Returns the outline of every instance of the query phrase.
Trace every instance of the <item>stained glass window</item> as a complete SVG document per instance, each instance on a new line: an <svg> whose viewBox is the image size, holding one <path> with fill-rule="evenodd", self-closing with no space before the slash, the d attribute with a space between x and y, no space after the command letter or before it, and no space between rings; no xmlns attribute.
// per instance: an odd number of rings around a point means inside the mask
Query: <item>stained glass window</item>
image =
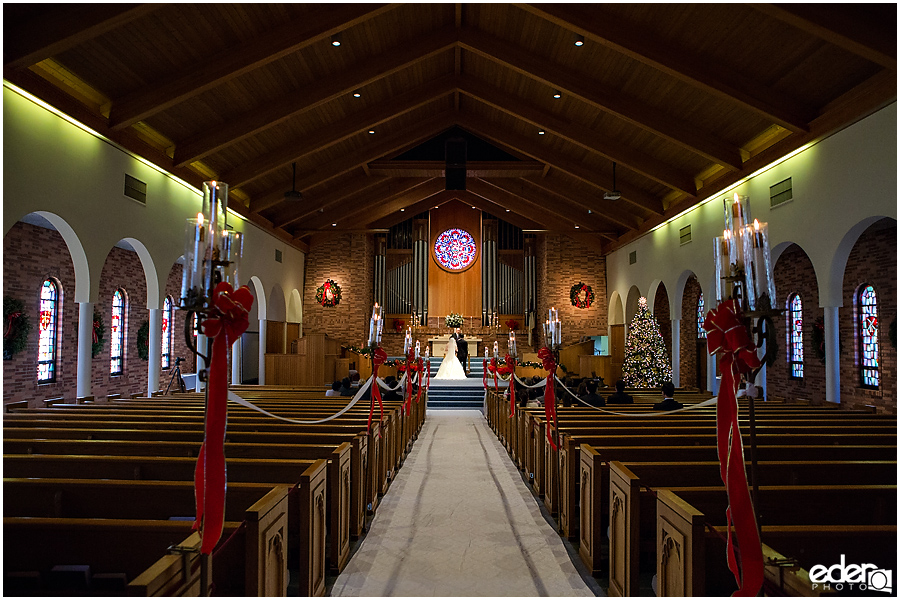
<svg viewBox="0 0 900 600"><path fill-rule="evenodd" d="M702 327L705 320L704 300L702 292L698 297L697 320L697 336L704 339L707 337L706 330Z"/></svg>
<svg viewBox="0 0 900 600"><path fill-rule="evenodd" d="M462 229L454 228L445 231L437 236L434 247L434 255L436 260L443 268L453 271L461 271L472 265L475 260L477 252L477 246L472 235Z"/></svg>
<svg viewBox="0 0 900 600"><path fill-rule="evenodd" d="M790 368L790 376L793 378L803 378L804 371L803 362L803 351L802 332L803 328L802 305L801 298L797 293L789 297L787 310L788 342L788 356Z"/></svg>
<svg viewBox="0 0 900 600"><path fill-rule="evenodd" d="M174 339L172 328L173 318L173 303L171 298L166 296L162 313L161 360L161 365L162 369L169 369L171 360L171 350Z"/></svg>
<svg viewBox="0 0 900 600"><path fill-rule="evenodd" d="M870 284L860 290L858 298L860 338L861 374L862 386L877 388L880 382L879 364L877 300L875 290Z"/></svg>
<svg viewBox="0 0 900 600"><path fill-rule="evenodd" d="M54 280L48 279L43 282L40 295L38 360L37 375L38 383L49 383L56 381L57 339L58 307L58 288Z"/></svg>
<svg viewBox="0 0 900 600"><path fill-rule="evenodd" d="M124 360L126 300L123 290L119 289L113 294L111 325L110 348L111 353L110 372L111 375L121 375L123 371Z"/></svg>

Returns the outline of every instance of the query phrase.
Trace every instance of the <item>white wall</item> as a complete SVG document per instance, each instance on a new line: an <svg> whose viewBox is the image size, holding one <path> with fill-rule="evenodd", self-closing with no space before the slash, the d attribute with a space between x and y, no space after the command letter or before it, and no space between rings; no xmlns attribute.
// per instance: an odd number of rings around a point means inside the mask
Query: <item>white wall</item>
<svg viewBox="0 0 900 600"><path fill-rule="evenodd" d="M821 306L842 306L841 289L846 258L856 240L869 224L883 217L897 217L897 113L895 103L869 117L753 177L725 194L721 194L607 256L607 291L610 297L629 298L629 290L635 285L646 296L659 281L665 284L673 318L681 315L681 298L688 270L696 274L706 299L714 298L713 238L724 230L723 198L734 194L749 195L752 217L769 223L770 247L784 249L791 241L801 246L813 262L819 281ZM769 186L792 177L793 201L775 208L769 208ZM680 247L679 230L690 223L693 242ZM629 265L629 253L637 251L637 264Z"/></svg>
<svg viewBox="0 0 900 600"><path fill-rule="evenodd" d="M174 263L183 253L184 222L198 212L202 199L199 190L143 162L114 144L86 130L6 84L3 90L3 231L5 235L16 222L29 213L41 211L60 217L74 232L72 239L84 249L87 277L76 275L75 302L97 301L100 273L110 249L122 238L134 238L146 248L161 289L158 294L148 293L147 308L161 307L165 282ZM276 305L285 306L293 290L303 293L305 254L254 225L229 212L228 223L245 235L240 282L247 285L252 275L259 279L264 290L280 289L285 297L277 300ZM144 206L123 195L125 173L148 183L148 201ZM275 262L275 249L282 251L282 263Z"/></svg>

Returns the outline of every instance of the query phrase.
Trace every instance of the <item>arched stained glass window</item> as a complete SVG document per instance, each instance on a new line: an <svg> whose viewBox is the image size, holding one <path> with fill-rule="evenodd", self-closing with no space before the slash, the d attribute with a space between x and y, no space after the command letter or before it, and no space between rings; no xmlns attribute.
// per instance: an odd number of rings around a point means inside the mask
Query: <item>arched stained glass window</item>
<svg viewBox="0 0 900 600"><path fill-rule="evenodd" d="M702 327L705 320L704 299L702 292L698 297L697 320L697 335L698 339L705 339L707 336L706 330Z"/></svg>
<svg viewBox="0 0 900 600"><path fill-rule="evenodd" d="M126 299L124 291L120 289L113 294L112 306L110 348L111 355L110 362L110 375L122 375L124 365L125 331Z"/></svg>
<svg viewBox="0 0 900 600"><path fill-rule="evenodd" d="M38 383L49 383L56 381L57 343L58 304L59 291L56 282L52 279L46 279L42 285L40 299L39 322L39 341L37 375Z"/></svg>
<svg viewBox="0 0 900 600"><path fill-rule="evenodd" d="M174 338L173 333L173 303L171 298L167 296L165 299L162 314L161 358L161 369L169 369L171 362L171 349L173 345Z"/></svg>
<svg viewBox="0 0 900 600"><path fill-rule="evenodd" d="M803 327L802 306L801 297L797 294L793 294L789 299L787 309L788 347L788 357L790 368L790 376L793 378L803 378L804 373L803 360L803 346L802 333Z"/></svg>
<svg viewBox="0 0 900 600"><path fill-rule="evenodd" d="M859 317L859 329L862 385L866 387L877 388L880 383L878 333L878 318L876 293L872 285L865 285L860 289L858 297Z"/></svg>

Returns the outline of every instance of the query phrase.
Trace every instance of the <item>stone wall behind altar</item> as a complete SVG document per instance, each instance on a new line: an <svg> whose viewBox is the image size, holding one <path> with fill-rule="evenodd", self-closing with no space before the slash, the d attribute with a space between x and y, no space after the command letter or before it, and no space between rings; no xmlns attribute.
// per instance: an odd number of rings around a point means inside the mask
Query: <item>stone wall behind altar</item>
<svg viewBox="0 0 900 600"><path fill-rule="evenodd" d="M555 307L558 311L563 333L563 345L568 345L579 341L582 336L608 335L608 300L606 288L606 262L604 257L567 236L550 234L538 235L535 251L537 270L537 302L536 309L537 325L535 331L534 345L538 348L538 343L543 343L542 324L546 320L548 308ZM569 296L571 287L580 281L591 287L594 294L594 302L590 308L580 309L572 305Z"/></svg>
<svg viewBox="0 0 900 600"><path fill-rule="evenodd" d="M303 291L303 334L324 333L344 344L359 346L366 344L368 333L368 327L373 304L374 237L370 234L360 233L346 233L331 235L320 234L312 239L306 261L306 273ZM316 291L327 279L332 279L341 287L342 299L336 307L324 307L316 302Z"/></svg>

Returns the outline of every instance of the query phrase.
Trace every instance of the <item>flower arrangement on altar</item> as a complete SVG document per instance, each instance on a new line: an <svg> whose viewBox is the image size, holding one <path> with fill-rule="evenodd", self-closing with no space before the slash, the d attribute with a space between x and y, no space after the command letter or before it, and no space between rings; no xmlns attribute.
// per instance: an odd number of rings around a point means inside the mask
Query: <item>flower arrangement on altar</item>
<svg viewBox="0 0 900 600"><path fill-rule="evenodd" d="M462 326L464 322L464 318L457 313L452 313L445 317L445 325L450 328L454 328Z"/></svg>
<svg viewBox="0 0 900 600"><path fill-rule="evenodd" d="M577 282L570 290L570 300L573 306L580 308L590 308L594 300L594 294L590 286L581 282Z"/></svg>
<svg viewBox="0 0 900 600"><path fill-rule="evenodd" d="M3 356L5 360L10 360L16 354L25 349L28 335L31 329L31 323L28 316L24 311L24 306L22 302L9 296L4 296L4 329Z"/></svg>
<svg viewBox="0 0 900 600"><path fill-rule="evenodd" d="M394 321L394 325L393 325L396 332L398 333L402 332L405 326L406 325L404 320L400 319L395 319Z"/></svg>
<svg viewBox="0 0 900 600"><path fill-rule="evenodd" d="M509 330L517 330L519 326L519 322L516 320L512 319L505 321L505 324Z"/></svg>
<svg viewBox="0 0 900 600"><path fill-rule="evenodd" d="M333 279L327 279L321 287L317 288L316 297L316 302L320 304L324 307L333 307L340 303L341 299L341 288Z"/></svg>

